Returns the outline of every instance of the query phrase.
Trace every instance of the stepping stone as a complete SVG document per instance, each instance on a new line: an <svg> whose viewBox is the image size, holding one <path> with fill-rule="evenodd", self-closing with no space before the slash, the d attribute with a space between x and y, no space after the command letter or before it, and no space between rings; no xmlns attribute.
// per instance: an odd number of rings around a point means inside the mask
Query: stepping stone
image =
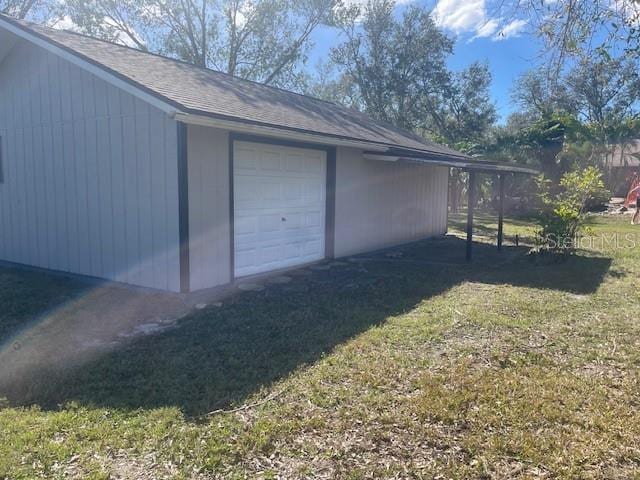
<svg viewBox="0 0 640 480"><path fill-rule="evenodd" d="M208 306L207 305L206 303L200 303L195 305L195 309L200 310L204 309Z"/></svg>
<svg viewBox="0 0 640 480"><path fill-rule="evenodd" d="M265 287L263 285L250 283L244 283L238 285L238 289L242 290L243 291L249 291L258 292L263 291Z"/></svg>

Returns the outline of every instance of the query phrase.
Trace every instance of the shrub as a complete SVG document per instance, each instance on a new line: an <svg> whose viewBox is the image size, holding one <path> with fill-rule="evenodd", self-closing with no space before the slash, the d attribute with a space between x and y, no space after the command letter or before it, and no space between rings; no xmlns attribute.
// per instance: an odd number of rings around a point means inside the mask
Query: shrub
<svg viewBox="0 0 640 480"><path fill-rule="evenodd" d="M565 173L561 178L559 186L554 188L549 180L542 177L538 179L542 207L538 220L540 228L537 235L538 251L548 251L566 254L572 253L575 249L577 235L583 230L587 209L597 203L602 203L608 198L609 194L604 185L602 172L594 167L589 167L581 171L573 171Z"/></svg>

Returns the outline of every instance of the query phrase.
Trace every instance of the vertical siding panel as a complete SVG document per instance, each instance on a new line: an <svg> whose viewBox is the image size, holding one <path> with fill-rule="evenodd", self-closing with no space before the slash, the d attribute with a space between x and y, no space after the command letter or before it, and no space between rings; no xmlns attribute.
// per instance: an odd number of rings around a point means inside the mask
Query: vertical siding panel
<svg viewBox="0 0 640 480"><path fill-rule="evenodd" d="M189 172L189 191L190 213L189 219L191 282L192 289L206 288L230 282L229 211L229 181L228 132L216 129L189 126L188 130Z"/></svg>
<svg viewBox="0 0 640 480"><path fill-rule="evenodd" d="M153 268L153 259L154 255L153 244L153 238L151 190L151 173L149 148L150 144L149 125L149 107L138 99L135 103L135 122L136 126L137 162L136 178L138 182L137 189L137 203L139 207L139 217L138 221L140 253L140 269L141 283L145 285L154 285Z"/></svg>
<svg viewBox="0 0 640 480"><path fill-rule="evenodd" d="M38 125L34 130L34 158L35 170L31 172L36 186L35 187L36 226L38 249L38 264L50 268L48 249L49 241L47 212L48 204L46 179L48 164L48 155L45 151L44 143L45 129L42 125Z"/></svg>
<svg viewBox="0 0 640 480"><path fill-rule="evenodd" d="M6 258L8 253L7 239L8 241L8 230L7 213L8 215L7 205L8 195L6 183L0 183L0 256ZM3 159L3 173L6 177L6 160L8 156L7 151L8 138L7 131L2 126L7 124L5 109L0 104L0 158ZM2 82L0 82L0 92L3 87Z"/></svg>
<svg viewBox="0 0 640 480"><path fill-rule="evenodd" d="M79 272L86 275L92 275L91 262L91 253L89 227L89 219L90 213L88 203L87 164L87 131L85 120L82 119L73 123L75 151L76 151L75 162L75 176L74 181L76 189L78 235L79 257Z"/></svg>
<svg viewBox="0 0 640 480"><path fill-rule="evenodd" d="M58 218L58 202L56 184L57 155L55 150L54 127L57 123L54 119L54 110L59 111L59 102L54 97L54 93L57 86L52 74L55 63L55 57L48 55L42 59L44 65L43 80L44 93L43 98L43 118L47 124L45 142L44 146L47 160L46 173L47 223L47 232L48 236L47 249L50 268L61 269L58 243L60 238L59 231L60 226Z"/></svg>
<svg viewBox="0 0 640 480"><path fill-rule="evenodd" d="M66 217L67 225L67 248L68 266L66 270L74 272L79 272L80 263L79 258L78 202L76 191L76 184L74 136L74 128L71 122L63 123L63 141L64 181L65 201L67 213Z"/></svg>
<svg viewBox="0 0 640 480"><path fill-rule="evenodd" d="M105 83L100 81L94 81L96 108L96 169L98 196L98 207L100 222L100 238L102 275L107 278L116 279L114 251L113 211L112 188L112 163L111 142L109 118L108 91Z"/></svg>
<svg viewBox="0 0 640 480"><path fill-rule="evenodd" d="M428 219L430 210L432 207L430 200L429 189L429 182L432 172L427 167L421 167L421 175L419 175L420 189L419 201L420 215L420 224L419 239L428 236L430 232Z"/></svg>
<svg viewBox="0 0 640 480"><path fill-rule="evenodd" d="M24 135L23 139L24 145L24 190L21 195L25 204L27 227L26 231L28 248L25 252L27 262L31 264L38 264L38 259L39 255L37 237L37 216L35 203L37 195L35 177L33 174L34 170L34 142L33 127L28 127L24 129Z"/></svg>
<svg viewBox="0 0 640 480"><path fill-rule="evenodd" d="M441 197L443 204L441 207L442 215L443 215L441 229L441 233L446 233L448 230L448 205L449 183L449 168L442 168L441 171L442 178L441 183L443 186L443 193Z"/></svg>
<svg viewBox="0 0 640 480"><path fill-rule="evenodd" d="M56 208L54 182L55 168L54 164L53 139L52 125L49 123L43 130L43 149L45 153L44 181L45 187L44 191L46 200L44 226L46 230L46 251L48 266L50 268L58 268L56 255L57 245L57 235Z"/></svg>
<svg viewBox="0 0 640 480"><path fill-rule="evenodd" d="M97 120L89 117L86 121L86 154L84 162L86 166L87 206L87 217L89 230L88 241L90 256L89 270L93 276L104 276L105 272L102 262L102 250L103 250L101 229L102 221L100 198L100 185L98 179L98 166L97 161L98 149L98 143Z"/></svg>
<svg viewBox="0 0 640 480"><path fill-rule="evenodd" d="M1 239L0 258L7 258L9 253L8 239L10 238L8 218L9 211L7 203L9 199L8 183L5 177L5 182L0 185L0 210L2 218L0 224L2 231L0 234ZM3 160L4 175L7 176L8 151L9 139L9 130L8 125L10 124L8 102L0 102L0 155ZM0 77L0 91L5 92L5 95L10 96L11 92L10 86L7 83L5 78Z"/></svg>
<svg viewBox="0 0 640 480"><path fill-rule="evenodd" d="M97 164L98 206L100 218L100 235L102 275L108 278L116 279L116 274L114 252L113 200L112 199L112 162L110 138L110 129L109 120L106 115L98 116L97 123L97 136L96 140L97 144Z"/></svg>
<svg viewBox="0 0 640 480"><path fill-rule="evenodd" d="M126 236L126 211L124 194L125 190L125 179L123 133L123 122L121 117L117 117L112 115L109 120L110 126L112 174L112 190L114 234L114 261L116 272L115 280L127 282L129 278L127 265ZM115 91L111 92L116 94L119 92Z"/></svg>
<svg viewBox="0 0 640 480"><path fill-rule="evenodd" d="M68 265L68 253L67 244L68 240L66 210L65 194L65 170L63 150L63 129L61 123L55 123L52 127L54 175L53 183L55 195L56 243L54 268L62 270Z"/></svg>
<svg viewBox="0 0 640 480"><path fill-rule="evenodd" d="M18 174L17 182L18 184L16 199L18 206L16 210L20 213L17 217L20 227L20 238L18 242L19 261L28 264L30 260L28 256L30 247L29 230L29 223L28 210L25 195L27 188L25 169L26 161L25 138L25 130L22 128L18 130L16 140L17 156Z"/></svg>
<svg viewBox="0 0 640 480"><path fill-rule="evenodd" d="M151 142L150 147L151 191L151 201L152 235L153 243L152 247L154 287L164 289L169 289L167 264L168 260L167 214L166 186L165 150L166 134L163 121L159 116L151 115L149 125Z"/></svg>
<svg viewBox="0 0 640 480"><path fill-rule="evenodd" d="M433 230L433 214L435 206L433 202L433 176L434 172L432 168L427 166L421 166L420 169L421 192L421 199L423 203L423 214L421 219L423 227L422 226L421 236L424 237L431 235Z"/></svg>
<svg viewBox="0 0 640 480"><path fill-rule="evenodd" d="M125 218L126 252L129 282L135 284L140 284L141 280L141 272L139 234L139 215L138 192L137 164L136 127L135 120L129 111L123 118L123 138L125 155L124 160L125 169L123 182L125 187Z"/></svg>
<svg viewBox="0 0 640 480"><path fill-rule="evenodd" d="M87 270L91 276L103 276L102 256L101 219L99 201L99 189L97 169L97 134L96 111L96 91L94 87L93 76L85 71L77 70L82 86L81 90L83 114L83 124L85 132L85 142L83 156L84 185L86 190L87 247Z"/></svg>
<svg viewBox="0 0 640 480"><path fill-rule="evenodd" d="M180 291L179 241L178 218L179 218L178 205L177 144L177 126L176 122L165 117L164 121L166 134L165 136L166 186L165 184L166 198L167 222L168 226L167 231L168 265L168 273L170 284L170 289L174 291Z"/></svg>
<svg viewBox="0 0 640 480"><path fill-rule="evenodd" d="M28 76L26 83L28 87L27 91L22 90L22 106L24 114L24 122L23 126L24 132L23 142L24 152L24 190L21 194L26 208L26 217L27 227L26 231L27 239L27 248L24 252L27 263L36 264L38 256L38 247L36 233L36 215L34 202L36 194L35 187L35 180L32 174L34 170L33 149L33 129L35 124L36 118L33 111L33 99L34 83L33 50L27 50L24 58L25 66Z"/></svg>

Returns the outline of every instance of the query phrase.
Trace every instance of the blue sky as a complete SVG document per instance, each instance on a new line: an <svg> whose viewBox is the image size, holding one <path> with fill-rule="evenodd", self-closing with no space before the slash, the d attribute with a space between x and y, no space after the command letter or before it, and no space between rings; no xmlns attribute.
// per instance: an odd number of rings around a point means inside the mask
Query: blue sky
<svg viewBox="0 0 640 480"><path fill-rule="evenodd" d="M491 91L492 98L503 121L517 107L511 103L511 90L514 82L520 74L535 67L539 45L535 37L527 32L528 24L525 19L515 17L497 7L492 7L488 0L398 0L396 11L399 16L406 5L413 2L433 10L436 22L443 31L456 40L454 53L449 60L450 69L461 70L474 61L482 61L488 63L493 79ZM335 31L326 28L317 32L314 38L316 45L310 60L312 65L321 59L326 60L330 47L339 41Z"/></svg>

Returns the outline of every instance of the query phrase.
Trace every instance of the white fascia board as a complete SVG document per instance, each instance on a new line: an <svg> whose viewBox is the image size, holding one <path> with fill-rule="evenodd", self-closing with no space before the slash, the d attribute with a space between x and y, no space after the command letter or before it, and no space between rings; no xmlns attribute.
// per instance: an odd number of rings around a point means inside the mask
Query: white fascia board
<svg viewBox="0 0 640 480"><path fill-rule="evenodd" d="M74 54L42 38L12 24L4 19L0 18L0 26L13 34L34 44L52 53L89 72L101 79L150 104L162 111L170 115L174 115L177 110L176 107L150 94L130 83L125 81L94 64L85 60L79 55Z"/></svg>
<svg viewBox="0 0 640 480"><path fill-rule="evenodd" d="M236 121L220 119L199 115L180 113L175 113L175 119L186 124L211 127L242 133L266 136L285 139L294 141L319 144L324 145L348 147L352 148L365 149L371 151L386 152L390 147L364 141L342 139L316 134L292 131L275 127L249 124L241 121Z"/></svg>

